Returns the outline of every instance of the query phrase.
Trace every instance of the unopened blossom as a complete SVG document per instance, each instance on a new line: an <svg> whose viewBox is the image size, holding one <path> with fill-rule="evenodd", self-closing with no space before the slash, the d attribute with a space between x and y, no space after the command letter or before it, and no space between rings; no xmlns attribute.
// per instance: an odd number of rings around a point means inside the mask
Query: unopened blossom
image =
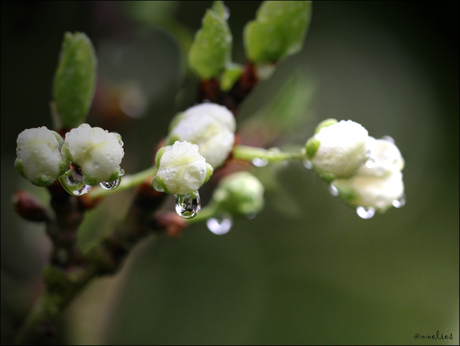
<svg viewBox="0 0 460 346"><path fill-rule="evenodd" d="M176 141L187 141L199 146L199 152L214 169L222 164L228 156L233 147L235 137L236 123L233 115L226 107L211 103L204 103L192 107L181 113L173 120L168 138L168 144L172 144Z"/></svg>
<svg viewBox="0 0 460 346"><path fill-rule="evenodd" d="M368 138L368 132L364 127L357 123L350 120L346 121L343 120L339 122L331 121L321 127L321 123L317 132L306 144L306 157L312 164L316 172L326 181L331 181L337 178L346 178L352 176L362 164L366 162L368 158L367 148Z"/></svg>
<svg viewBox="0 0 460 346"><path fill-rule="evenodd" d="M60 149L64 141L59 134L44 127L38 128L26 129L19 134L17 140L17 157L15 161L15 168L19 173L33 184L39 186L47 186L52 184L59 176L63 174L70 164L67 159L61 156Z"/></svg>
<svg viewBox="0 0 460 346"><path fill-rule="evenodd" d="M95 185L102 182L109 182L118 179L122 173L120 166L124 154L123 143L119 134L109 132L98 127L93 128L87 124L82 124L77 128L75 128L66 134L64 144L61 150L66 157L81 168L85 182L90 185Z"/></svg>
<svg viewBox="0 0 460 346"><path fill-rule="evenodd" d="M196 192L209 178L213 171L212 167L207 163L204 157L200 155L197 145L186 142L182 142L176 141L173 145L164 147L159 150L155 159L158 169L157 173L153 181L153 187L158 191L174 194L183 195Z"/></svg>

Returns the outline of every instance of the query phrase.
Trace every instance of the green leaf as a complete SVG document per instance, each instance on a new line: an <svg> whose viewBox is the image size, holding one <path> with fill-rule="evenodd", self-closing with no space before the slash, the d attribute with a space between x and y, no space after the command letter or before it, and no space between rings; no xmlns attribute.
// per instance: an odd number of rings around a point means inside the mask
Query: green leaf
<svg viewBox="0 0 460 346"><path fill-rule="evenodd" d="M256 64L273 63L278 61L301 50L306 32L310 21L311 11L311 1L265 1L260 7L257 12L255 20L248 23L245 28L244 33L244 42L248 58Z"/></svg>
<svg viewBox="0 0 460 346"><path fill-rule="evenodd" d="M226 18L226 9L221 1L215 1L212 8L207 10L202 22L202 28L197 32L188 56L190 65L196 72L202 80L210 79L214 77L218 77L230 60L230 56L232 44L232 36Z"/></svg>
<svg viewBox="0 0 460 346"><path fill-rule="evenodd" d="M83 33L76 32L75 35L66 31L64 38L60 54L59 63L54 77L53 88L53 93L54 103L52 106L53 114L56 127L73 128L78 126L84 122L92 101L94 95L96 76L96 58L93 46L89 38Z"/></svg>
<svg viewBox="0 0 460 346"><path fill-rule="evenodd" d="M240 77L242 73L243 68L240 64L231 63L226 66L226 67L221 79L221 88L223 92L229 91Z"/></svg>

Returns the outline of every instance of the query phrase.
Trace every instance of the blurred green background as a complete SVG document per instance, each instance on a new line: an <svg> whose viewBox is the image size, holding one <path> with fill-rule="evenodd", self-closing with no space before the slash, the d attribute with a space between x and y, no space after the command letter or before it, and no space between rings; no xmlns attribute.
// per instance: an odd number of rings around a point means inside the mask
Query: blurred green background
<svg viewBox="0 0 460 346"><path fill-rule="evenodd" d="M305 78L305 97L312 99L300 120L288 134L280 137L277 146L302 145L312 134L317 124L326 118L351 119L364 125L373 137L393 136L405 159L404 179L408 204L366 221L328 192L327 186L299 163L260 168L257 173L267 185L265 209L253 220L235 220L232 230L224 236L213 235L204 224L191 225L178 240L148 238L134 250L118 275L95 280L69 308L63 319L58 342L84 344L459 344L459 238L459 167L458 163L459 77L458 2L397 2L314 2L312 21L302 52L282 62L271 79L260 84L245 103L238 127L265 106L292 74ZM154 146L165 133L171 116L194 102L197 81L186 67L184 54L210 2L12 2L1 2L1 319L2 343L9 343L42 286L39 274L47 259L50 246L42 225L27 223L14 214L10 200L15 188L29 189L45 202L47 191L34 187L13 170L16 137L25 127L52 126L49 111L52 80L64 31L84 31L94 43L99 60L99 90L88 122L122 134L126 153L123 165L128 174L149 167ZM129 204L130 191L110 197L95 211L88 213L79 235L83 248L109 230ZM233 61L243 63L242 32L245 23L253 18L260 2L228 2L229 22L234 38ZM454 339L442 341L414 340L414 334L433 335L438 331ZM170 200L164 209L173 208Z"/></svg>

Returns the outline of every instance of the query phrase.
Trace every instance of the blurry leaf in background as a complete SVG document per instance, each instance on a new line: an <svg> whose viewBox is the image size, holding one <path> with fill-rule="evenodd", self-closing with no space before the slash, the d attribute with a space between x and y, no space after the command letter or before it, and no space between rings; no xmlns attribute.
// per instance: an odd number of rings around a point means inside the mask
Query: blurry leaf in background
<svg viewBox="0 0 460 346"><path fill-rule="evenodd" d="M227 21L227 13L222 1L215 1L212 8L208 9L202 20L202 28L196 33L194 42L189 52L188 59L192 69L196 71L200 78L204 80L216 77L222 72L231 59L232 37Z"/></svg>
<svg viewBox="0 0 460 346"><path fill-rule="evenodd" d="M62 127L67 128L78 127L85 119L92 102L94 94L96 79L96 57L93 46L89 38L83 33L78 33L73 34L68 31L64 36L63 42L59 58L59 63L55 75L53 85L53 95L54 101L53 110L53 114L56 130Z"/></svg>
<svg viewBox="0 0 460 346"><path fill-rule="evenodd" d="M244 35L244 42L248 58L253 62L257 64L274 63L289 55L299 52L301 50L306 32L309 25L311 14L311 1L264 1L257 12L255 20L248 23L245 28Z"/></svg>
<svg viewBox="0 0 460 346"><path fill-rule="evenodd" d="M178 1L126 1L122 3L126 9L128 15L136 20L146 26L161 26L167 30L176 38L180 45L186 57L193 41L193 33L174 18L173 14L177 11L179 3Z"/></svg>
<svg viewBox="0 0 460 346"><path fill-rule="evenodd" d="M258 146L276 145L282 136L287 134L292 130L300 126L305 128L305 124L309 119L312 111L311 106L312 100L314 96L314 82L308 78L304 71L298 69L293 72L289 72L289 75L280 81L269 102L260 104L259 109L252 114L244 113L245 117L241 119L240 130L241 140L243 144L250 144ZM288 139L292 143L292 132ZM304 134L304 138L307 138L308 134Z"/></svg>

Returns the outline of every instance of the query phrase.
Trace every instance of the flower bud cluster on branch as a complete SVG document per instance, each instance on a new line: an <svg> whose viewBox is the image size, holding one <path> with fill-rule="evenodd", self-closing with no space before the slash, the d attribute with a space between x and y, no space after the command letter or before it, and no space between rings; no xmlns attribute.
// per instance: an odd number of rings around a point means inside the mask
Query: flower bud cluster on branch
<svg viewBox="0 0 460 346"><path fill-rule="evenodd" d="M50 204L56 215L51 215L27 193L18 190L13 201L19 215L30 221L46 222L48 234L53 242L53 253L49 273L57 273L65 278L72 277L69 269L76 267L82 275L76 282L66 282L66 287L46 281L48 287L43 296L63 293L59 304L41 299L27 320L19 340L36 343L35 337L42 336L41 327L44 323L54 324L68 302L95 276L116 271L120 263L136 242L154 229L177 237L189 223L204 221L214 234L224 234L230 230L233 217L252 218L264 208L264 187L254 174L246 171L229 172L224 165L231 160L247 161L258 167L271 163L293 160L303 161L320 177L330 185L331 191L355 209L362 218L372 217L375 211L384 212L392 206L399 207L404 204L404 187L402 176L404 161L399 150L389 137L378 139L371 137L363 126L350 120L337 122L334 118L319 123L314 135L302 147L286 153L275 147L269 149L235 144L237 125L235 118L241 104L259 80L269 78L277 63L300 50L307 32L311 14L311 1L266 1L260 6L255 19L246 25L243 36L246 59L243 65L231 62L232 35L227 21L229 13L221 1L215 1L203 18L202 27L196 35L188 56L189 67L200 79L200 94L198 103L173 117L165 142L160 138L154 166L127 176L121 166L125 154L121 135L84 123L94 95L96 75L96 56L90 40L84 33L65 34L53 85L52 115L56 132L43 127L24 130L17 138L16 170L34 185L47 187L51 195ZM133 200L125 220L106 238L85 254L77 247L76 234L86 210L95 206L103 197L129 188L136 188ZM213 180L216 186L207 205L202 208L199 190L217 169L219 173ZM175 213L156 213L167 194L175 195ZM283 109L275 107L274 115L291 119ZM285 98L282 103L292 106Z"/></svg>
<svg viewBox="0 0 460 346"><path fill-rule="evenodd" d="M79 185L83 185L86 189L84 191L88 192L91 187L100 184L108 184L119 179L124 173L120 166L124 153L120 134L112 133L97 127L93 128L87 124L82 124L78 127L65 134L65 140L56 132L43 127L24 130L17 138L17 158L15 162L15 169L33 184L39 186L49 186L58 178L69 193L77 195L82 194Z"/></svg>
<svg viewBox="0 0 460 346"><path fill-rule="evenodd" d="M401 172L404 166L404 161L399 150L389 136L379 140L369 136L365 128L351 120L338 122L334 119L327 119L318 125L315 135L306 142L305 152L308 162L320 177L331 184L332 191L338 194L345 203L357 207L358 214L364 218L372 217L375 211L384 212L391 206L399 207L404 204L404 186Z"/></svg>

